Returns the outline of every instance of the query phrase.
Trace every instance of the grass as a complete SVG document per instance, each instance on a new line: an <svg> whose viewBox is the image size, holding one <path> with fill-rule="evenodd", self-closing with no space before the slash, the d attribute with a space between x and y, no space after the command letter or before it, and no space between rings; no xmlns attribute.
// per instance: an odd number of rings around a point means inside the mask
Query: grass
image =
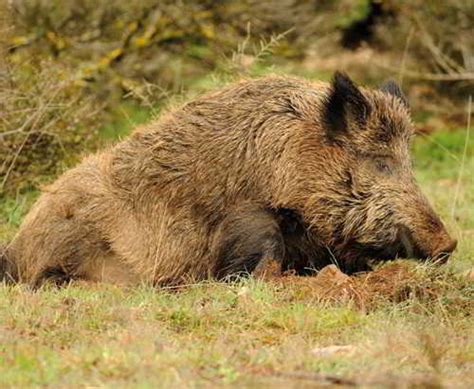
<svg viewBox="0 0 474 389"><path fill-rule="evenodd" d="M473 268L474 246L474 138L469 139L464 159L464 169L460 169L466 138L466 130L442 131L417 138L414 147L416 175L423 189L460 242L451 264L442 271L420 264L409 273L415 274L403 299L385 298L382 293L376 304L361 307L349 299L319 299L306 280L290 279L284 282L248 280L233 284L203 283L177 291L155 289L145 286L127 289L104 284L74 283L62 289L46 288L33 294L23 286L0 286L0 387L104 387L127 388L184 387L312 387L324 384L336 384L340 378L348 385L409 387L474 386L474 330L472 324L473 293L472 283L462 273ZM16 197L0 199L0 240L9 240L38 193L29 192ZM147 112L126 107L113 127L103 128L104 140L126 135L132 125L148 119ZM314 350L335 345L350 345L349 351L319 353ZM459 195L454 208L452 201L456 189ZM417 288L423 288L425 295L416 293Z"/></svg>
<svg viewBox="0 0 474 389"><path fill-rule="evenodd" d="M270 385L285 387L290 383L296 384L302 378L309 383L322 380L320 374L345 377L356 382L389 384L403 380L412 383L469 383L474 351L468 340L472 338L469 311L448 309L441 300L425 311L420 301L413 299L400 304L386 304L373 311L363 311L349 304L329 304L312 300L308 295L301 295L297 284L285 287L275 283L247 280L233 285L213 283L198 285L178 292L158 291L148 287L125 289L109 285L74 284L60 290L46 289L33 294L20 287L4 287L0 289L1 310L0 387L68 386L127 387L194 387L218 385L257 387ZM315 355L314 348L332 345L352 345L352 352L323 356Z"/></svg>

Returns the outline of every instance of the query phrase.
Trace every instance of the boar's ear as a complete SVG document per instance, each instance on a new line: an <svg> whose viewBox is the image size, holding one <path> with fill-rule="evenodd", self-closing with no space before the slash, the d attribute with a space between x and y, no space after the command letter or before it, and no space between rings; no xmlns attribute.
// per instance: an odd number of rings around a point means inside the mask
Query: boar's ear
<svg viewBox="0 0 474 389"><path fill-rule="evenodd" d="M409 108L409 103L406 97L398 84L398 83L393 80L388 80L381 84L381 85L379 89L383 92L387 94L391 95L399 99L403 104L406 108Z"/></svg>
<svg viewBox="0 0 474 389"><path fill-rule="evenodd" d="M355 120L360 126L364 124L370 112L370 105L365 97L359 89L348 76L340 72L336 72L333 78L329 94L325 103L323 118L328 129L328 135L330 139L335 139L340 134L346 131L348 121Z"/></svg>

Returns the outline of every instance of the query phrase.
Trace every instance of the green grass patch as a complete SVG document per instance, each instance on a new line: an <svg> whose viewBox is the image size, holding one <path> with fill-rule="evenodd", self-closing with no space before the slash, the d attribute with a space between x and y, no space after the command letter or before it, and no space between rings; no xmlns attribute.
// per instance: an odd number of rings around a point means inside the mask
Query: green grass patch
<svg viewBox="0 0 474 389"><path fill-rule="evenodd" d="M133 128L142 123L149 121L152 116L151 110L150 108L141 106L135 103L123 103L114 109L111 113L113 119L99 130L99 134L102 139L107 142L113 142L121 139L129 135Z"/></svg>

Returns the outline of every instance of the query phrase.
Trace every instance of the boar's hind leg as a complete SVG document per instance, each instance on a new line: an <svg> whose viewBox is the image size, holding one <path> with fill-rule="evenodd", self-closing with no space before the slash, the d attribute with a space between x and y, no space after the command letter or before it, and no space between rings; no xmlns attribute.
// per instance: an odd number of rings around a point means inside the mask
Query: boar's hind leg
<svg viewBox="0 0 474 389"><path fill-rule="evenodd" d="M265 276L269 272L281 272L281 265L284 255L284 243L278 222L272 213L264 209L250 206L245 206L231 212L223 221L217 234L217 261L216 274L217 278L231 279L252 273L258 276Z"/></svg>

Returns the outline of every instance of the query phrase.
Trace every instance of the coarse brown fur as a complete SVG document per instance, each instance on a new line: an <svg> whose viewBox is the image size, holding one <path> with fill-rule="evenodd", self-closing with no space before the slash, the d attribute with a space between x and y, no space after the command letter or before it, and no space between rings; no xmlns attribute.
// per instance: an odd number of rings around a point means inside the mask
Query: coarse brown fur
<svg viewBox="0 0 474 389"><path fill-rule="evenodd" d="M347 272L365 269L367 260L412 256L422 258L439 258L452 252L456 245L418 188L413 177L409 154L409 140L413 132L407 103L395 82L388 83L378 90L359 88L345 75L337 73L332 83L313 83L295 78L273 77L240 82L201 97L149 124L137 129L131 136L109 149L88 157L78 166L68 171L46 189L25 219L17 235L7 248L0 265L13 277L37 287L49 279L58 283L77 278L131 284L146 281L158 285L178 284L210 277L224 278L250 272L270 258L279 261L283 269L294 269L298 274L335 262Z"/></svg>

